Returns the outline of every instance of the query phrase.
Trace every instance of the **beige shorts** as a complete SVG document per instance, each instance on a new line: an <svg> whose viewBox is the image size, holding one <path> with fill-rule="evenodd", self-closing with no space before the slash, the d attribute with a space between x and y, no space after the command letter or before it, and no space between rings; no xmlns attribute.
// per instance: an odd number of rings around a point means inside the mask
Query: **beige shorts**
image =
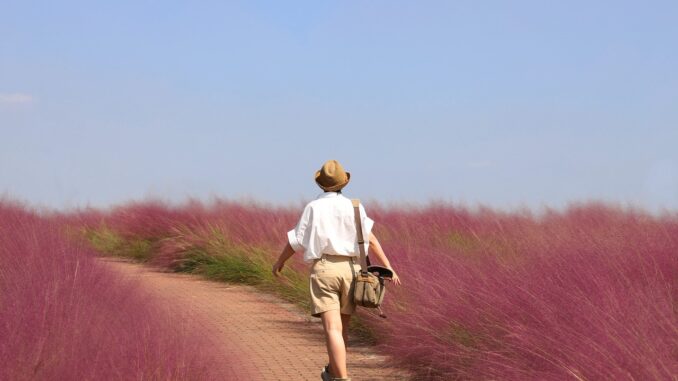
<svg viewBox="0 0 678 381"><path fill-rule="evenodd" d="M311 267L310 282L311 306L311 312L312 316L317 317L323 312L334 310L339 310L341 314L352 314L355 310L355 305L352 296L352 286L354 277L360 270L360 266L358 258L345 256L331 255L323 255L321 259L316 259Z"/></svg>

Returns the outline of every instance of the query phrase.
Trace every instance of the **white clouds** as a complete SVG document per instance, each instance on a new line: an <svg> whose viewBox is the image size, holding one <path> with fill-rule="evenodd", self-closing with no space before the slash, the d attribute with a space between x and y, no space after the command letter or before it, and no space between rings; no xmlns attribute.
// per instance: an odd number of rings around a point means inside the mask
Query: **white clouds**
<svg viewBox="0 0 678 381"><path fill-rule="evenodd" d="M0 93L0 104L28 104L34 102L34 98L31 94L16 93Z"/></svg>

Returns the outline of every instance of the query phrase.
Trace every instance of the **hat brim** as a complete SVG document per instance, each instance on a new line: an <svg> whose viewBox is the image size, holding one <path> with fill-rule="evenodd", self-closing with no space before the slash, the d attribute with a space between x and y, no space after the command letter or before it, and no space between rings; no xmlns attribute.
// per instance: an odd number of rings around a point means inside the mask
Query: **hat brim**
<svg viewBox="0 0 678 381"><path fill-rule="evenodd" d="M316 183L319 187L325 191L337 191L341 189L346 186L349 182L351 177L350 172L346 172L346 179L343 183L328 187L324 186L318 182L318 178L320 177L321 171L317 170L315 175L315 179Z"/></svg>

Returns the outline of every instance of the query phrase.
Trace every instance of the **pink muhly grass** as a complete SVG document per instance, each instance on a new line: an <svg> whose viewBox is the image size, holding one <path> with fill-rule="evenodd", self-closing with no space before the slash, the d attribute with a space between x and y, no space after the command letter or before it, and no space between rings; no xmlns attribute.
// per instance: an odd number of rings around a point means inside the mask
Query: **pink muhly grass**
<svg viewBox="0 0 678 381"><path fill-rule="evenodd" d="M220 242L232 246L266 248L272 251L279 251L286 242L286 237L280 234L281 230L291 229L299 215L299 211L283 208L271 208L255 204L243 204L215 199L213 203L206 205L196 201L191 201L183 205L171 205L156 201L133 203L114 208L102 214L99 220L81 216L82 226L95 230L102 226L111 230L125 239L147 242L152 250L152 254L148 261L154 265L174 269L181 264L187 252L195 248L203 248Z"/></svg>
<svg viewBox="0 0 678 381"><path fill-rule="evenodd" d="M391 287L390 304L405 303L388 321L371 321L386 329L382 346L400 363L413 369L423 379L505 379L509 380L612 379L670 379L677 374L678 323L675 306L678 298L677 220L591 205L571 209L564 214L550 213L540 220L527 216L480 214L470 220L464 211L438 208L428 211L427 228L421 229L418 246L411 245L405 232L390 229L408 226L409 212L386 215L382 222L390 239L382 243L408 287L401 290ZM446 245L436 237L454 232Z"/></svg>
<svg viewBox="0 0 678 381"><path fill-rule="evenodd" d="M191 210L187 209L180 210L160 201L147 201L130 203L113 209L107 214L106 223L109 227L113 229L119 234L126 238L142 237L145 239L157 239L165 236L178 220L184 223L189 223L193 220Z"/></svg>
<svg viewBox="0 0 678 381"><path fill-rule="evenodd" d="M380 346L398 365L410 368L418 379L441 380L465 380L488 379L516 380L673 379L678 375L678 317L678 219L674 216L655 217L641 212L593 204L574 206L563 212L548 211L537 217L529 212L503 213L484 208L473 211L441 204L422 208L397 209L365 206L375 221L375 231L405 286L401 288L389 286L385 309L390 318L382 320L363 309L360 313L376 334ZM218 201L208 206L195 202L168 210L140 205L115 210L103 219L117 222L119 228L135 237L159 237L162 256L178 260L187 247L205 247L215 234L244 247L255 245L270 249L272 261L286 241L285 233L295 225L301 210L257 206ZM287 267L305 275L307 268L297 261Z"/></svg>
<svg viewBox="0 0 678 381"><path fill-rule="evenodd" d="M213 355L205 350L200 339L190 336L194 323L180 320L178 316L172 317L148 295L143 293L135 282L121 277L96 261L90 249L64 238L64 225L74 220L57 216L40 217L18 205L3 200L0 205L0 379L23 380L33 379L52 380L76 379L91 380L116 379L213 379L214 375L208 361Z"/></svg>

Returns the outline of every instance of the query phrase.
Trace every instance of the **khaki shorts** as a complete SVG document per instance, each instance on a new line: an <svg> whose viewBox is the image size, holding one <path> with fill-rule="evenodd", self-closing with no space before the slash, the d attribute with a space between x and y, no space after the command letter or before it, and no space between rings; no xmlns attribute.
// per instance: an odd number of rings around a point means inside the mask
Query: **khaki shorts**
<svg viewBox="0 0 678 381"><path fill-rule="evenodd" d="M355 306L352 295L353 280L360 270L360 266L358 258L345 256L331 255L323 255L321 259L316 259L311 267L310 282L311 306L311 312L312 316L317 317L323 312L334 310L339 310L341 314L352 314L355 310Z"/></svg>

